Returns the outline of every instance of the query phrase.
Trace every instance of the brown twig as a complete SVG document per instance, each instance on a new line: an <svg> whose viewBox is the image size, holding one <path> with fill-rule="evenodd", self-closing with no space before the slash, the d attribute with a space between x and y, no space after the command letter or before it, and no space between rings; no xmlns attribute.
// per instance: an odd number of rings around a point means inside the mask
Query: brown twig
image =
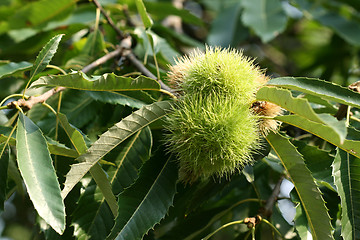
<svg viewBox="0 0 360 240"><path fill-rule="evenodd" d="M43 103L48 99L57 93L58 93L66 89L65 87L58 87L50 90L44 93L39 96L32 96L28 99L27 100L23 99L19 99L15 101L11 102L7 104L8 109L12 109L17 107L15 106L17 106L21 108L25 111L26 111L30 110L33 106L39 103ZM82 69L82 72L86 73L92 69L100 65L117 56L120 56L125 48L128 48L130 39L126 38L125 38L117 49L109 53L98 59L86 66Z"/></svg>
<svg viewBox="0 0 360 240"><path fill-rule="evenodd" d="M106 19L107 21L116 32L118 36L119 36L122 40L125 36L122 31L118 28L116 26L113 21L110 17L102 7L98 1L96 0L92 0L92 1L99 10L100 8L100 10L102 14Z"/></svg>
<svg viewBox="0 0 360 240"><path fill-rule="evenodd" d="M271 216L273 207L278 198L280 191L281 184L284 178L284 176L281 176L279 180L274 188L272 193L268 200L267 199L266 204L264 208L263 208L261 212L264 217L266 217L266 218Z"/></svg>
<svg viewBox="0 0 360 240"><path fill-rule="evenodd" d="M143 65L141 61L139 61L131 50L127 51L124 51L123 57L124 55L138 70L146 76L153 79L158 81L162 89L167 91L171 93L175 92L174 91L159 79Z"/></svg>
<svg viewBox="0 0 360 240"><path fill-rule="evenodd" d="M127 58L138 70L146 76L158 81L162 89L171 93L175 92L169 87L160 79L159 79L146 68L141 61L139 61L132 51L129 46L128 51L123 51L123 56ZM124 35L119 28L116 27L112 20L101 6L97 0L93 0L94 4L99 8L101 12L107 20L108 22L111 26L117 33L119 37L124 38Z"/></svg>

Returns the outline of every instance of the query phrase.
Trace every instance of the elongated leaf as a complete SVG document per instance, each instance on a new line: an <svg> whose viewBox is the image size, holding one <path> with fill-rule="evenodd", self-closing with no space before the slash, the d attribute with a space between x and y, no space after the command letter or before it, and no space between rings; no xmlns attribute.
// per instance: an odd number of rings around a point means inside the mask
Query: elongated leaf
<svg viewBox="0 0 360 240"><path fill-rule="evenodd" d="M49 63L56 52L60 41L62 37L65 34L60 34L58 35L57 35L51 39L49 41L43 48L38 55L32 68L30 74L30 79L31 79L37 74L44 70Z"/></svg>
<svg viewBox="0 0 360 240"><path fill-rule="evenodd" d="M177 172L177 168L175 163L169 160L165 161L164 157L159 157L155 157L146 162L141 170L139 178L136 183L119 195L118 199L119 213L111 233L107 239L113 239L122 240L130 239L135 240L140 239L165 216L170 206L172 205L174 196L176 192Z"/></svg>
<svg viewBox="0 0 360 240"><path fill-rule="evenodd" d="M32 65L31 63L24 61L18 63L12 62L8 63L0 66L0 78L10 75L18 71L21 71L29 69Z"/></svg>
<svg viewBox="0 0 360 240"><path fill-rule="evenodd" d="M296 98L292 97L291 92L285 89L280 89L272 87L263 87L257 92L256 99L260 100L272 102L293 113L295 113L310 120L315 122L322 123L333 129L336 134L334 137L338 136L340 142L343 142L347 134L347 130L346 128L345 121L339 121L331 115L327 114L316 114L309 104L307 99L300 98Z"/></svg>
<svg viewBox="0 0 360 240"><path fill-rule="evenodd" d="M145 28L149 28L153 25L153 21L152 20L149 16L144 5L143 1L141 0L135 0L136 6L139 13L141 17L143 23L145 27Z"/></svg>
<svg viewBox="0 0 360 240"><path fill-rule="evenodd" d="M306 214L300 200L298 195L297 194L296 189L293 189L290 194L292 202L296 204L296 213L294 218L294 222L295 222L294 226L301 240L306 240L310 238L312 237L310 236L308 236L309 231L308 228L308 223L307 219Z"/></svg>
<svg viewBox="0 0 360 240"><path fill-rule="evenodd" d="M99 164L95 164L90 170L92 176L96 182L109 205L115 217L117 214L117 208L116 199L113 193L108 179L105 173ZM88 150L84 139L82 135L78 130L71 126L64 114L58 113L58 119L69 138L79 155L84 153Z"/></svg>
<svg viewBox="0 0 360 240"><path fill-rule="evenodd" d="M0 189L0 213L3 209L4 211L4 202L6 199L6 198L7 178L8 172L9 152L9 148L4 144L0 144Z"/></svg>
<svg viewBox="0 0 360 240"><path fill-rule="evenodd" d="M108 131L101 135L99 139L89 148L87 152L78 158L79 164L72 165L72 166L66 177L65 185L62 191L62 195L64 198L89 170L94 165L102 158L113 149L129 137L150 124L163 117L167 114L167 110L171 110L171 103L165 101L163 102L158 102L144 107L128 116L118 123L111 127Z"/></svg>
<svg viewBox="0 0 360 240"><path fill-rule="evenodd" d="M334 158L329 151L322 150L315 146L311 146L301 141L295 141L294 144L297 148L298 151L302 154L304 159L307 166L311 172L313 177L316 179L317 183L325 186L336 192L334 183L331 172L332 172L331 166Z"/></svg>
<svg viewBox="0 0 360 240"><path fill-rule="evenodd" d="M333 163L333 175L335 182L336 187L341 200L342 214L341 221L341 225L342 229L341 234L345 240L351 240L360 239L360 159L353 156L339 149Z"/></svg>
<svg viewBox="0 0 360 240"><path fill-rule="evenodd" d="M78 206L73 215L73 224L75 228L75 236L79 239L87 238L94 239L105 239L113 226L114 220L109 208L100 192L101 191L93 184L88 186L78 202ZM108 171L109 177L113 192L117 195L132 184L138 177L139 170L143 163L149 159L152 141L151 136L151 132L148 127L141 131L140 131L119 146L121 148L120 153L115 160L116 167L111 167Z"/></svg>
<svg viewBox="0 0 360 240"><path fill-rule="evenodd" d="M124 95L123 92L100 92L90 91L92 92L87 92L93 99L106 103L115 104L119 104L128 106L136 108L140 108L147 104L146 103L130 96ZM143 93L141 92L136 92L136 95L140 95Z"/></svg>
<svg viewBox="0 0 360 240"><path fill-rule="evenodd" d="M56 174L52 162L45 138L40 130L31 120L21 113L20 112L16 137L18 165L28 191L30 198L33 203L35 208L40 216L56 231L60 234L62 234L65 228L65 208Z"/></svg>
<svg viewBox="0 0 360 240"><path fill-rule="evenodd" d="M306 78L298 77L300 78L288 77L282 77L278 78L271 79L268 83L268 85L281 87L299 91L321 97L321 98L337 102L355 107L360 108L360 94L330 82L323 81L318 79Z"/></svg>
<svg viewBox="0 0 360 240"><path fill-rule="evenodd" d="M245 25L252 28L259 37L265 42L269 41L276 37L279 33L283 32L286 26L287 18L285 13L279 0L244 0L242 2L244 10L243 9L242 20Z"/></svg>
<svg viewBox="0 0 360 240"><path fill-rule="evenodd" d="M330 217L325 206L325 204L320 191L316 185L310 172L307 168L301 155L289 141L289 140L279 135L271 133L266 138L282 162L282 163L291 179L297 192L305 212L312 235L314 240L320 240L333 239L331 231L333 230L330 222Z"/></svg>
<svg viewBox="0 0 360 240"><path fill-rule="evenodd" d="M211 30L208 36L207 42L211 45L215 45L220 46L227 47L233 44L233 40L238 34L238 29L237 27L241 12L242 7L241 6L241 2L237 2L220 11L217 17L212 22ZM225 39L224 36L228 36Z"/></svg>
<svg viewBox="0 0 360 240"><path fill-rule="evenodd" d="M309 120L300 116L292 115L288 115L286 116L279 116L274 119L278 120L292 125L309 132L323 139L349 153L355 156L360 157L360 141L352 140L345 139L342 144L338 139L333 137L336 134L333 129L328 126L318 123Z"/></svg>
<svg viewBox="0 0 360 240"><path fill-rule="evenodd" d="M96 91L127 91L150 90L160 90L160 86L156 80L142 76L138 77L135 79L127 77L117 76L113 73L109 74L108 73L101 76L94 76L90 78L85 74L81 72L76 72L65 75L47 76L41 77L30 86L33 87L47 86L51 87L62 86L67 88L83 90Z"/></svg>

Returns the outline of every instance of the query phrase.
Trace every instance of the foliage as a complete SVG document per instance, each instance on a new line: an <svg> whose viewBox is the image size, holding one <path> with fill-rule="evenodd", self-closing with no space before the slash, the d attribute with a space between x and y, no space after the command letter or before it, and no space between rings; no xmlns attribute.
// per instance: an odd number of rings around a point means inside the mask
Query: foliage
<svg viewBox="0 0 360 240"><path fill-rule="evenodd" d="M80 1L72 0L4 0L0 5L0 235L18 239L91 239L249 239L309 239L310 233L313 239L360 239L359 169L360 149L360 98L357 80L359 75L360 7L359 1L339 0L255 0L191 0L187 1L107 0ZM194 98L184 106L177 104L178 93L169 88L171 76L166 74L182 55L205 50L206 46L231 47L241 50L244 56L249 56L272 79L245 99L274 103L284 109L283 116L267 117L282 123L280 129L258 140L262 146L253 153L254 164L230 175L201 179L187 184L180 180L178 155L170 153L166 140L173 129L181 124L211 121L211 117L220 120L239 137L243 129L233 129L236 121L252 121L233 114L241 108L232 103L218 104L220 94L208 98L207 108ZM194 164L189 156L198 149L215 148L220 138L227 146L237 141L209 128L203 134L212 133L212 143L201 142L184 152L189 163ZM196 71L189 77L200 81L184 82L183 89L201 89L203 80ZM249 86L237 84L224 86L222 90L232 92ZM220 64L213 60L207 67L200 69L207 74ZM166 121L168 114L181 115L181 119L173 122ZM195 119L188 118L186 110L197 108ZM234 68L225 58L222 66ZM180 62L198 64L184 57ZM181 73L186 70L181 64L177 70ZM226 113L227 105L236 110ZM244 76L239 71L235 82ZM286 193L285 183L291 183Z"/></svg>

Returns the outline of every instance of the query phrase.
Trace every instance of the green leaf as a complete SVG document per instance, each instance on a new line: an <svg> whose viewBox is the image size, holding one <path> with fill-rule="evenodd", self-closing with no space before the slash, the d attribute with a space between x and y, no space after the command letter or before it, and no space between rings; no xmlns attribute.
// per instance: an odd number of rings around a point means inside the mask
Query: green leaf
<svg viewBox="0 0 360 240"><path fill-rule="evenodd" d="M108 131L101 135L99 139L90 147L86 153L82 155L77 159L80 163L72 165L71 168L66 177L65 185L62 193L63 199L71 190L91 168L95 164L108 153L129 137L150 124L164 117L171 108L170 102L164 101L162 102L157 102L139 109L113 126Z"/></svg>
<svg viewBox="0 0 360 240"><path fill-rule="evenodd" d="M330 155L330 152L318 148L318 147L309 145L304 142L298 141L294 141L294 145L296 146L298 151L302 154L304 159L307 166L311 172L313 177L316 179L317 183L323 185L336 192L334 182L332 176L332 171L331 167L334 157Z"/></svg>
<svg viewBox="0 0 360 240"><path fill-rule="evenodd" d="M8 170L8 165L10 153L9 150L11 149L4 144L0 144L0 149L1 153L0 158L0 213L3 209L4 211L4 202L6 199L7 180Z"/></svg>
<svg viewBox="0 0 360 240"><path fill-rule="evenodd" d="M360 32L359 21L356 15L357 11L350 10L347 14L346 11L340 11L335 9L340 8L345 8L346 10L347 6L336 6L334 10L332 8L325 5L323 6L317 2L306 0L308 1L297 1L303 11L309 16L323 25L331 28L340 36L349 43L355 46L360 46ZM350 1L352 4L358 1Z"/></svg>
<svg viewBox="0 0 360 240"><path fill-rule="evenodd" d="M73 224L75 229L74 234L79 240L87 237L95 239L105 239L109 233L114 224L114 220L109 208L99 190L93 183L86 187L86 188L77 205L78 206L73 215ZM152 143L151 132L148 127L143 130L138 132L133 136L120 145L120 151L119 155L115 157L115 161L116 167L111 167L108 171L110 181L114 194L117 195L132 184L133 184L138 177L139 169L150 157L150 151Z"/></svg>
<svg viewBox="0 0 360 240"><path fill-rule="evenodd" d="M35 61L30 73L30 79L31 79L36 75L44 70L49 63L56 52L60 41L62 37L65 34L60 34L58 35L57 35L51 39L49 41L43 48L40 52Z"/></svg>
<svg viewBox="0 0 360 240"><path fill-rule="evenodd" d="M268 85L281 87L299 91L317 96L331 101L335 101L343 104L348 105L355 107L360 108L360 94L330 82L327 82L322 80L310 78L305 78L301 77L297 78L291 77L282 77L278 78L271 79L268 83Z"/></svg>
<svg viewBox="0 0 360 240"><path fill-rule="evenodd" d="M84 90L93 91L127 91L150 90L160 91L160 86L156 80L142 76L140 76L134 79L133 78L118 76L112 73L110 74L107 73L101 76L94 76L90 79L84 72L76 72L65 75L61 75L47 76L41 77L30 86L33 87L39 87L43 86L54 87L61 86L72 89Z"/></svg>
<svg viewBox="0 0 360 240"><path fill-rule="evenodd" d="M169 208L173 203L173 199L176 192L177 172L177 168L175 163L169 159L170 160L166 160L163 155L159 157L156 155L145 163L141 170L139 178L134 185L127 189L118 196L118 204L119 208L118 212L118 216L115 221L115 225L107 239L111 239L124 240L128 239L139 240L146 234L148 230L154 227L166 215Z"/></svg>
<svg viewBox="0 0 360 240"><path fill-rule="evenodd" d="M318 123L309 120L303 117L295 115L288 115L286 116L281 116L275 117L275 119L297 127L304 130L309 132L323 139L349 153L355 156L360 157L360 141L352 140L345 139L342 144L337 138L333 138L336 134L334 130L328 126Z"/></svg>
<svg viewBox="0 0 360 240"><path fill-rule="evenodd" d="M331 115L327 114L316 114L309 104L307 99L301 98L294 98L289 90L270 87L265 86L258 91L256 96L257 100L267 101L272 102L293 113L297 114L310 120L315 122L322 123L333 129L336 134L335 136L338 136L340 142L343 142L347 134L347 129L344 121L339 121Z"/></svg>
<svg viewBox="0 0 360 240"><path fill-rule="evenodd" d="M301 155L291 143L289 140L281 136L271 132L266 138L269 143L276 153L282 162L282 163L291 179L297 192L307 218L309 227L311 231L314 240L318 240L333 239L331 231L333 230L330 221L330 217L325 206L325 204L320 191L316 185L312 176L305 164Z"/></svg>
<svg viewBox="0 0 360 240"><path fill-rule="evenodd" d="M285 13L279 0L246 0L242 1L243 9L242 20L245 25L253 29L257 35L261 38L263 42L267 42L271 40L284 31L287 22L287 18Z"/></svg>
<svg viewBox="0 0 360 240"><path fill-rule="evenodd" d="M48 141L48 145L47 145L50 152L50 153L55 155L68 157L72 158L76 158L80 155L75 151L77 150L71 149L67 147L63 144L53 141L49 142L49 139Z"/></svg>
<svg viewBox="0 0 360 240"><path fill-rule="evenodd" d="M38 213L54 230L60 234L64 233L65 225L65 208L55 170L52 164L52 160L48 149L46 140L41 131L31 120L21 113L19 114L18 127L16 136L17 156L18 165L26 186L31 200Z"/></svg>
<svg viewBox="0 0 360 240"><path fill-rule="evenodd" d="M146 93L144 92L134 92L136 93L134 97L133 96L129 96L126 92L102 92L91 91L87 92L94 100L99 101L104 103L117 104L129 106L135 108L140 108L147 104L139 98L139 95L143 95L146 97L148 97Z"/></svg>
<svg viewBox="0 0 360 240"><path fill-rule="evenodd" d="M211 45L219 45L225 47L230 46L233 42L234 37L238 34L237 24L241 11L241 3L237 2L233 5L231 5L221 11L212 23L211 29L208 38L207 42ZM227 36L226 38L223 36Z"/></svg>
<svg viewBox="0 0 360 240"><path fill-rule="evenodd" d="M167 17L170 15L175 15L181 17L181 20L186 23L194 25L202 26L204 25L201 19L192 13L188 10L183 8L177 8L170 2L151 2L147 1L143 4L145 4L147 11L148 12L152 14L153 18L158 18L162 19Z"/></svg>
<svg viewBox="0 0 360 240"><path fill-rule="evenodd" d="M32 65L31 63L24 61L18 63L12 62L8 63L0 66L0 78L10 75L18 71L21 71L29 69Z"/></svg>
<svg viewBox="0 0 360 240"><path fill-rule="evenodd" d="M144 5L143 1L141 0L135 0L136 6L139 13L141 17L143 23L145 27L145 28L149 28L153 25L153 21L152 20L149 16Z"/></svg>
<svg viewBox="0 0 360 240"><path fill-rule="evenodd" d="M99 164L95 164L90 170L90 172L96 183L100 187L101 191L109 205L115 217L117 214L117 208L116 199L113 193L108 179L105 173ZM84 139L82 135L78 130L71 126L67 119L65 115L59 112L57 115L59 121L69 138L74 147L79 154L80 155L86 152L88 148L87 147Z"/></svg>
<svg viewBox="0 0 360 240"><path fill-rule="evenodd" d="M342 229L341 234L345 240L351 240L360 239L360 159L353 156L341 150L338 150L335 159L333 163L333 175L335 182L336 187L341 200L342 213L341 222Z"/></svg>
<svg viewBox="0 0 360 240"><path fill-rule="evenodd" d="M85 54L91 57L95 57L105 49L105 44L103 36L100 30L98 29L96 29L96 30L89 34L85 45L83 49L82 50L82 54Z"/></svg>
<svg viewBox="0 0 360 240"><path fill-rule="evenodd" d="M309 238L308 233L309 232L308 227L308 223L304 208L303 207L298 196L294 191L295 190L291 191L291 198L294 203L296 203L296 213L294 218L294 222L295 222L294 226L301 240L306 240Z"/></svg>

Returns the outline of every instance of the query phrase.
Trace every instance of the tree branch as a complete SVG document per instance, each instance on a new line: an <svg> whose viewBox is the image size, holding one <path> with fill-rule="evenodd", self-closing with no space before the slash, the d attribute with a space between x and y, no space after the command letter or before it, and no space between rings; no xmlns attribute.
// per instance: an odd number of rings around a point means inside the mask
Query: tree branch
<svg viewBox="0 0 360 240"><path fill-rule="evenodd" d="M106 19L107 21L116 32L118 36L122 39L126 37L125 36L122 31L118 28L116 26L113 21L110 17L102 7L98 1L96 0L92 0L92 1L98 9L100 9L101 12Z"/></svg>
<svg viewBox="0 0 360 240"><path fill-rule="evenodd" d="M12 109L17 107L15 106L17 106L21 108L25 111L26 111L30 110L33 106L39 103L43 103L48 99L57 93L58 93L66 89L65 87L58 87L50 90L44 93L39 96L32 96L28 99L27 100L23 99L19 99L15 101L11 102L6 105L8 109ZM82 72L86 73L92 69L104 63L113 58L122 54L124 49L128 47L130 39L129 38L125 38L117 49L109 53L98 59L86 66L82 69Z"/></svg>
<svg viewBox="0 0 360 240"><path fill-rule="evenodd" d="M158 81L162 89L167 91L174 94L174 90L173 90L164 83L161 79L157 79L157 77L153 74L143 65L141 61L139 61L132 51L129 46L128 51L124 51L123 56L127 58L140 72L146 76ZM102 7L97 0L93 0L94 4L99 8L101 12L107 20L108 22L111 26L117 33L119 37L124 38L124 35L119 28L116 27L112 20L105 11Z"/></svg>
<svg viewBox="0 0 360 240"><path fill-rule="evenodd" d="M279 180L274 188L272 193L268 200L267 199L266 204L264 208L263 208L261 212L264 217L266 217L266 218L271 216L273 207L278 198L280 191L281 184L284 178L284 176L281 176Z"/></svg>

